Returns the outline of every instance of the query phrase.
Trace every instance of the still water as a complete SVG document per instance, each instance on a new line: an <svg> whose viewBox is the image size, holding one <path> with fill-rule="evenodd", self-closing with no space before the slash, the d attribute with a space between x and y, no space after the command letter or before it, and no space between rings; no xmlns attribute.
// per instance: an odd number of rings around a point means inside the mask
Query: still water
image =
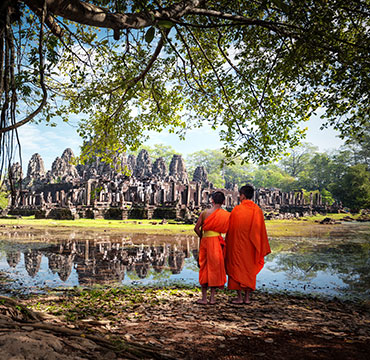
<svg viewBox="0 0 370 360"><path fill-rule="evenodd" d="M111 285L164 285L179 284L198 285L198 269L197 265L198 241L195 236L170 236L122 234L116 233L108 235L101 232L87 232L64 230L53 231L27 230L0 230L0 272L6 275L11 282L0 287L0 293L4 294L10 291L25 293L39 292L49 288L64 288L76 286ZM370 239L369 224L347 224L338 232L323 238L270 238L272 253L265 258L265 266L257 278L257 288L269 292L293 292L330 297L342 297L354 300L370 298Z"/></svg>

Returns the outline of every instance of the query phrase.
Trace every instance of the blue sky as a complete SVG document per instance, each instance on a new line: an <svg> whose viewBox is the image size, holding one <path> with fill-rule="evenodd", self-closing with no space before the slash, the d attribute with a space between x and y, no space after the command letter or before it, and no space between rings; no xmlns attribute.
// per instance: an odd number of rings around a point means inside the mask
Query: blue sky
<svg viewBox="0 0 370 360"><path fill-rule="evenodd" d="M28 124L20 128L19 131L21 141L24 172L26 174L28 162L34 153L39 153L44 161L45 169L49 170L53 162L57 156L61 156L64 150L68 147L72 149L76 156L79 154L79 148L82 142L76 131L78 120L78 116L70 117L70 124L61 122L55 127L46 126L42 124ZM170 134L166 132L151 134L150 140L146 143L147 145L162 144L169 145L177 151L185 156L196 151L208 149L219 149L222 145L219 141L217 132L207 126L187 132L186 141L179 140L178 136L174 134ZM319 147L319 151L328 151L338 149L344 142L337 137L337 133L331 129L320 130L321 121L317 118L313 118L304 125L308 127L307 137L305 141L313 144Z"/></svg>

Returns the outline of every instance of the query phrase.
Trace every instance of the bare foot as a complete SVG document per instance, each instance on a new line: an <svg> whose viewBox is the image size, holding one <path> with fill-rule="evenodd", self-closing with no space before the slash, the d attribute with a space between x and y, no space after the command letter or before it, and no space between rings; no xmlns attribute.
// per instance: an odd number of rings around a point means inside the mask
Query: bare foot
<svg viewBox="0 0 370 360"><path fill-rule="evenodd" d="M202 305L206 305L207 304L207 300L199 299L195 302L198 304Z"/></svg>
<svg viewBox="0 0 370 360"><path fill-rule="evenodd" d="M249 299L248 300L244 300L244 304L250 304L251 302Z"/></svg>
<svg viewBox="0 0 370 360"><path fill-rule="evenodd" d="M234 299L232 299L231 302L233 304L243 304L243 300L238 298Z"/></svg>
<svg viewBox="0 0 370 360"><path fill-rule="evenodd" d="M213 305L217 303L216 302L214 299L213 301L209 301L208 303L209 305Z"/></svg>

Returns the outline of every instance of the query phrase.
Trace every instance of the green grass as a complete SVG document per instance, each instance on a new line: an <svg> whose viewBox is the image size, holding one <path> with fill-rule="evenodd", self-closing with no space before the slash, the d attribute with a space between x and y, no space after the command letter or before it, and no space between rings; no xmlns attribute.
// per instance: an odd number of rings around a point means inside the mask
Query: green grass
<svg viewBox="0 0 370 360"><path fill-rule="evenodd" d="M270 224L277 223L288 223L286 224L293 223L299 223L303 221L313 223L323 220L325 218L330 218L338 221L347 216L352 217L350 218L356 219L361 215L359 214L342 213L336 214L338 213L334 213L332 214L328 214L324 215L318 214L318 215L302 217L298 219L277 220L269 220L265 223L272 223Z"/></svg>
<svg viewBox="0 0 370 360"><path fill-rule="evenodd" d="M37 219L33 216L25 217L17 219L0 219L0 225L19 226L24 226L36 228L77 228L84 229L91 228L89 229L113 230L117 229L121 231L133 232L156 233L170 234L177 233L194 234L194 225L187 225L179 223L174 223L164 224L160 224L161 220L132 219L128 220L87 219L69 220L41 219Z"/></svg>
<svg viewBox="0 0 370 360"><path fill-rule="evenodd" d="M36 228L58 228L62 229L73 228L82 230L86 229L99 230L108 230L113 231L118 230L122 232L135 233L148 233L168 235L175 234L190 235L194 235L194 225L187 225L170 221L170 224L160 224L161 220L151 219L153 220L140 219L118 220L96 219L63 220L47 219L35 219L33 216L16 219L0 219L0 225L11 226L20 226ZM326 215L319 215L308 217L303 217L298 220L270 220L266 221L266 225L269 236L302 236L308 232L312 233L315 228L320 228L328 225L320 225L319 222L326 217L328 217L339 220L346 216L350 216L355 219L360 215L342 214L328 214Z"/></svg>
<svg viewBox="0 0 370 360"><path fill-rule="evenodd" d="M270 220L266 221L266 226L269 237L317 237L315 236L325 237L330 236L330 232L334 230L338 225L323 225L319 223L326 217L339 221L346 216L349 216L354 219L358 218L360 214L353 215L351 214L328 214L326 215L319 215L304 217L298 219L290 220Z"/></svg>
<svg viewBox="0 0 370 360"><path fill-rule="evenodd" d="M320 221L327 217L331 218L335 220L340 220L343 218L348 216L354 219L357 219L360 215L360 213L356 214L346 213L336 213L332 214L322 215L318 215L307 217L302 218L307 220L313 222L317 220Z"/></svg>

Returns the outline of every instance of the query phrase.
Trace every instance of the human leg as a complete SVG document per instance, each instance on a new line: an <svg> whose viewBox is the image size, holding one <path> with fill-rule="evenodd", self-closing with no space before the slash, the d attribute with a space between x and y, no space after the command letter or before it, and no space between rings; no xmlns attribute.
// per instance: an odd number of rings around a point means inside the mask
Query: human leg
<svg viewBox="0 0 370 360"><path fill-rule="evenodd" d="M248 287L246 290L245 288L244 295L244 303L246 304L250 304L250 290Z"/></svg>
<svg viewBox="0 0 370 360"><path fill-rule="evenodd" d="M231 303L236 304L241 304L243 303L243 299L241 291L240 283L239 283L236 281L229 275L228 282L228 289L231 290L236 290L237 292L237 297L231 300Z"/></svg>
<svg viewBox="0 0 370 360"><path fill-rule="evenodd" d="M200 304L207 304L207 292L208 286L206 285L201 285L202 294L202 298L197 300L197 303Z"/></svg>
<svg viewBox="0 0 370 360"><path fill-rule="evenodd" d="M209 304L213 305L213 303L214 305L216 301L215 300L215 293L216 289L215 287L211 287L211 294Z"/></svg>
<svg viewBox="0 0 370 360"><path fill-rule="evenodd" d="M234 304L242 304L243 302L242 294L241 290L237 290L237 297L231 300L231 303Z"/></svg>

